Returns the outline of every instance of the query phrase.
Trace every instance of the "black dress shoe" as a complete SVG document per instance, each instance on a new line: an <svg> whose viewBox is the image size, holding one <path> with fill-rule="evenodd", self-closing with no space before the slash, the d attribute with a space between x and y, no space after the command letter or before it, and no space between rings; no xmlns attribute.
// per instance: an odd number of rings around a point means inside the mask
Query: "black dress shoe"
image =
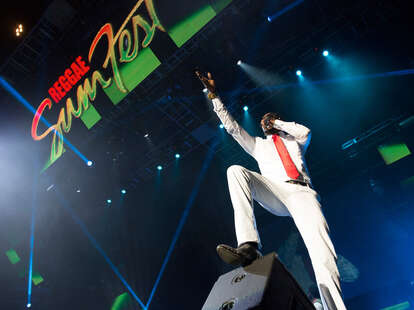
<svg viewBox="0 0 414 310"><path fill-rule="evenodd" d="M222 244L218 245L216 249L218 254L222 260L228 264L235 266L239 266L240 265L244 267L250 264L255 260L263 256L255 247L248 243L245 243L236 248L231 247L227 245Z"/></svg>

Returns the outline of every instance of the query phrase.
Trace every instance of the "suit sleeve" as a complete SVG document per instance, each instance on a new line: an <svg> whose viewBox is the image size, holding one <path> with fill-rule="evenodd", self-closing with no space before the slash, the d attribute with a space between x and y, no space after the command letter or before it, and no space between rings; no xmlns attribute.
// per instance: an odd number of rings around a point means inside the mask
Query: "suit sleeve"
<svg viewBox="0 0 414 310"><path fill-rule="evenodd" d="M256 141L255 137L253 137L238 124L231 115L223 104L219 98L215 98L211 101L213 102L214 110L218 116L227 132L239 143L246 152L253 156L255 148Z"/></svg>
<svg viewBox="0 0 414 310"><path fill-rule="evenodd" d="M310 129L300 124L298 124L294 122L286 122L279 120L275 120L274 124L274 128L283 131L292 136L302 145L306 146L310 143L311 133Z"/></svg>

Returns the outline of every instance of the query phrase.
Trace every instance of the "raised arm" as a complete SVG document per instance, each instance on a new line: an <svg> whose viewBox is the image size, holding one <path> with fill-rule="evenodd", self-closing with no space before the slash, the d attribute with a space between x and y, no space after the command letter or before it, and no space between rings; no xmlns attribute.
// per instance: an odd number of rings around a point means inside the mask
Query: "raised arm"
<svg viewBox="0 0 414 310"><path fill-rule="evenodd" d="M216 93L215 82L212 77L210 72L207 75L207 77L203 76L200 71L195 71L197 76L203 84L208 90L208 98L212 100L213 104L214 110L218 116L228 133L232 135L235 140L242 146L244 150L252 156L254 152L256 139L248 134L234 119L228 111L222 102L219 98Z"/></svg>
<svg viewBox="0 0 414 310"><path fill-rule="evenodd" d="M232 135L235 140L241 145L246 152L253 156L254 151L255 147L255 138L253 137L237 123L228 111L222 102L219 98L212 99L214 110L218 116L228 133Z"/></svg>
<svg viewBox="0 0 414 310"><path fill-rule="evenodd" d="M273 127L279 130L283 131L292 136L301 144L304 145L310 144L309 143L311 137L311 133L310 129L300 124L298 124L294 122L287 122L276 119L274 123Z"/></svg>

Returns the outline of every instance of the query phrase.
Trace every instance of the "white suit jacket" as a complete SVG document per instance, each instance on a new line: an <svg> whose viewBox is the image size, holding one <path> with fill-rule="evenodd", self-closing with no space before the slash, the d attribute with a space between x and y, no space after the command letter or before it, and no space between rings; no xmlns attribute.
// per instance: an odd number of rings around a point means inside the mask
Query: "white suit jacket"
<svg viewBox="0 0 414 310"><path fill-rule="evenodd" d="M232 135L235 140L241 145L243 149L257 161L261 174L271 180L276 180L287 181L291 179L287 175L282 162L275 146L271 135L267 136L266 139L259 137L253 137L238 124L230 114L219 98L216 98L212 100L215 111L228 133ZM286 148L300 175L298 180L311 184L311 182L304 158L305 153L310 141L311 133L307 127L293 122L286 122L276 119L274 127L282 132L280 136L286 147Z"/></svg>

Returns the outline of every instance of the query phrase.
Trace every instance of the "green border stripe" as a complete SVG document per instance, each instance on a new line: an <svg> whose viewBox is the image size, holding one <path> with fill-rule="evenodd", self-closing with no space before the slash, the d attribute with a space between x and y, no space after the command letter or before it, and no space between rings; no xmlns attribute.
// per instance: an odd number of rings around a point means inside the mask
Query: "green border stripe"
<svg viewBox="0 0 414 310"><path fill-rule="evenodd" d="M387 165L389 165L411 154L411 153L406 144L402 143L396 143L392 144L380 145L377 149Z"/></svg>
<svg viewBox="0 0 414 310"><path fill-rule="evenodd" d="M137 86L150 74L158 67L161 63L157 57L150 48L146 48L138 52L138 56L132 61L123 65L120 69L121 77L127 89L131 91ZM123 99L128 95L128 93L124 93L119 90L114 82L107 88L104 91L113 103L115 106Z"/></svg>
<svg viewBox="0 0 414 310"><path fill-rule="evenodd" d="M233 1L231 0L218 0L211 3L211 4L214 10L218 13L221 11Z"/></svg>
<svg viewBox="0 0 414 310"><path fill-rule="evenodd" d="M204 26L211 20L216 16L216 12L211 5L207 5L200 9L190 16L184 19L178 23L168 30L168 34L178 47L182 46Z"/></svg>
<svg viewBox="0 0 414 310"><path fill-rule="evenodd" d="M388 307L380 309L383 310L403 310L410 309L410 303L407 301L405 302Z"/></svg>
<svg viewBox="0 0 414 310"><path fill-rule="evenodd" d="M100 114L98 112L91 103L89 105L88 109L83 112L81 117L80 117L82 121L88 129L91 129L101 118Z"/></svg>

